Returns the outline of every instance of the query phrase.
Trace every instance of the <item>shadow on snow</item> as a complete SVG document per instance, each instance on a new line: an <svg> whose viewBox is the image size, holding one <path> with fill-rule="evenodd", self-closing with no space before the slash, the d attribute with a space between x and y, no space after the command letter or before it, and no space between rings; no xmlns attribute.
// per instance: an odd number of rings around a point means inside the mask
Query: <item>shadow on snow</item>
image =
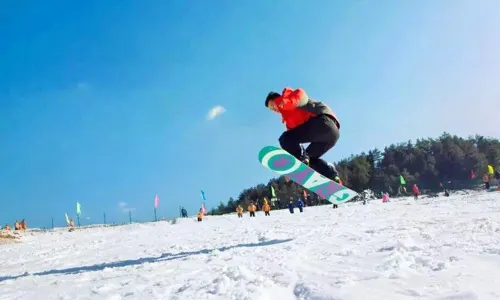
<svg viewBox="0 0 500 300"><path fill-rule="evenodd" d="M238 248L256 247L267 246L289 242L293 239L289 239L279 240L275 239L257 243L242 244L214 249L206 249L194 251L175 253L164 253L158 257L148 257L136 259L117 261L115 262L98 264L87 266L82 266L63 269L58 269L34 273L33 274L25 273L20 275L10 276L0 276L0 282L8 280L13 280L24 277L31 276L41 276L59 274L74 274L97 271L101 271L107 268L117 268L138 265L148 263L160 262L178 259L194 255L208 254L216 250L222 252L233 249Z"/></svg>

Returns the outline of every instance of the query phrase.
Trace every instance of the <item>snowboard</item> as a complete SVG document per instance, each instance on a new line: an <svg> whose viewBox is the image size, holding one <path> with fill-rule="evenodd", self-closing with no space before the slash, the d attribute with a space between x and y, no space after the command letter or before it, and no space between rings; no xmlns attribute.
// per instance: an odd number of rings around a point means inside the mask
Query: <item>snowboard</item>
<svg viewBox="0 0 500 300"><path fill-rule="evenodd" d="M280 175L283 175L296 183L334 204L340 204L349 201L359 194L345 187L336 182L325 177L314 170L296 158L286 151L276 146L266 146L260 150L258 157L261 164Z"/></svg>

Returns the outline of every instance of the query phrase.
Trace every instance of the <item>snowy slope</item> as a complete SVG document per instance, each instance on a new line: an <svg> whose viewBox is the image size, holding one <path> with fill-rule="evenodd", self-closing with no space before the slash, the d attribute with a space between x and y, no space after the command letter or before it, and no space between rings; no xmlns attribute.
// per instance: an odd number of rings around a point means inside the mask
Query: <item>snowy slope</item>
<svg viewBox="0 0 500 300"><path fill-rule="evenodd" d="M271 211L271 217L265 217L259 212L256 218L237 219L235 215L207 218L202 224L186 219L173 223L163 222L103 228L93 228L72 232L60 231L27 235L21 244L0 245L0 299L72 299L271 299L275 300L306 299L500 299L500 192L418 200L406 199L385 204L376 201L364 206L358 203L346 204L335 210L328 206L306 208L304 213L291 215L286 211Z"/></svg>

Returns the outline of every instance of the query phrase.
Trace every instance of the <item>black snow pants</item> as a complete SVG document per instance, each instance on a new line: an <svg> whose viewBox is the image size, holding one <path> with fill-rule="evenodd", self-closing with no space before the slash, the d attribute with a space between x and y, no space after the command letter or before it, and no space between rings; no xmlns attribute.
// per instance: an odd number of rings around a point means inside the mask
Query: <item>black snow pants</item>
<svg viewBox="0 0 500 300"><path fill-rule="evenodd" d="M288 152L298 159L302 159L303 155L302 151L301 144L306 143L310 143L303 153L309 157L309 166L324 176L331 178L331 168L321 157L336 144L339 138L339 127L335 120L331 117L327 115L319 115L310 119L306 122L292 129L286 131L280 136L279 141L282 149Z"/></svg>

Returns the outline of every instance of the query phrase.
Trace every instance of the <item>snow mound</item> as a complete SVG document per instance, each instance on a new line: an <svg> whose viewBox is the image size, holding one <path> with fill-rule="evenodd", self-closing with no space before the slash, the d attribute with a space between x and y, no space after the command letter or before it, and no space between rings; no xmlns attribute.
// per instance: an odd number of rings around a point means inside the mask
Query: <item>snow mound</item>
<svg viewBox="0 0 500 300"><path fill-rule="evenodd" d="M17 242L21 239L20 238L19 234L16 234L11 231L5 230L0 230L0 245L4 244L8 244Z"/></svg>

